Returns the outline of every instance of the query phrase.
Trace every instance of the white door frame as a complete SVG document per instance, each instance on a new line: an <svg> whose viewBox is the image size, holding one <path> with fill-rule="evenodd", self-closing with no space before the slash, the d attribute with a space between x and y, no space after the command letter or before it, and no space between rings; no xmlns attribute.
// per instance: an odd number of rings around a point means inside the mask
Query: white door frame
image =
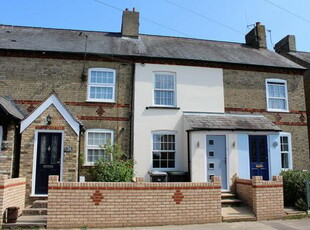
<svg viewBox="0 0 310 230"><path fill-rule="evenodd" d="M63 173L63 168L64 150L64 131L62 130L52 130L38 129L40 130L35 130L34 146L33 159L32 182L31 195L29 196L38 197L46 197L49 195L35 194L36 170L37 158L38 133L61 133L62 135L61 146L61 150L60 169L60 181L62 181Z"/></svg>

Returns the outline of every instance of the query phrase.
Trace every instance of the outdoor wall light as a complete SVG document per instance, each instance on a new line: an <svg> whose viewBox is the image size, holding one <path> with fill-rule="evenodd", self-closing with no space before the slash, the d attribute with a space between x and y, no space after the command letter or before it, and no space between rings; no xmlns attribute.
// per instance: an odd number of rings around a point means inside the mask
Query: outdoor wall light
<svg viewBox="0 0 310 230"><path fill-rule="evenodd" d="M52 117L48 114L46 118L46 121L47 125L50 125L52 121Z"/></svg>
<svg viewBox="0 0 310 230"><path fill-rule="evenodd" d="M197 148L201 147L200 146L200 142L198 140L197 144Z"/></svg>
<svg viewBox="0 0 310 230"><path fill-rule="evenodd" d="M232 147L235 148L236 144L235 140L232 144Z"/></svg>
<svg viewBox="0 0 310 230"><path fill-rule="evenodd" d="M273 146L275 149L278 145L278 142L274 141L276 142L273 142Z"/></svg>

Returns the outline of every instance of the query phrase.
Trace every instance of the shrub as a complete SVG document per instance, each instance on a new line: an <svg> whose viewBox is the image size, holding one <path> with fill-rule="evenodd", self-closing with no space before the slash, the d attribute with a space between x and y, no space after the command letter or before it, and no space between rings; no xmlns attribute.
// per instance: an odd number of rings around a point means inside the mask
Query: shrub
<svg viewBox="0 0 310 230"><path fill-rule="evenodd" d="M93 181L104 182L128 182L132 181L133 175L133 167L134 163L121 149L119 145L112 145L109 143L102 147L106 154L110 155L110 161L106 161L102 159L96 162L94 166L91 170L90 173Z"/></svg>
<svg viewBox="0 0 310 230"><path fill-rule="evenodd" d="M306 171L298 170L289 170L287 171L282 171L281 175L283 176L283 180L284 200L284 205L287 206L294 206L301 210L307 210L306 193L305 181L310 178L310 172Z"/></svg>

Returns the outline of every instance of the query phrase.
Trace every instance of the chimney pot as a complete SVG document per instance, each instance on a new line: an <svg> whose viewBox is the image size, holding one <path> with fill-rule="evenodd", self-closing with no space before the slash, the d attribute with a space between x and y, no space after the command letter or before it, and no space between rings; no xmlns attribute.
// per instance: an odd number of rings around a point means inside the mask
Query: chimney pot
<svg viewBox="0 0 310 230"><path fill-rule="evenodd" d="M256 26L262 25L261 24L261 22L256 22Z"/></svg>
<svg viewBox="0 0 310 230"><path fill-rule="evenodd" d="M134 6L133 8L133 12L136 12L136 10Z"/></svg>
<svg viewBox="0 0 310 230"><path fill-rule="evenodd" d="M128 8L126 8L125 11L128 11Z"/></svg>

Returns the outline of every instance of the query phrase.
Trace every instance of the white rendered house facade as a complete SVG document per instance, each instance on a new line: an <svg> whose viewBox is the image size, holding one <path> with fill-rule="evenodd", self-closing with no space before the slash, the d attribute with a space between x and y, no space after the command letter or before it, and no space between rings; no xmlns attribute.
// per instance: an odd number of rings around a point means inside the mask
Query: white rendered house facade
<svg viewBox="0 0 310 230"><path fill-rule="evenodd" d="M173 65L149 64L136 64L134 86L134 140L133 149L135 164L135 176L142 177L147 181L151 179L149 173L153 171L165 172L170 171L181 171L189 173L191 181L199 182L208 181L214 175L222 177L222 189L229 189L232 177L249 178L257 172L251 168L251 164L260 171L265 169L268 180L273 175L278 175L282 169L281 162L281 141L289 141L290 135L286 135L288 139L280 138L281 130L261 115L233 115L224 113L224 99L223 70L219 68L197 67ZM253 129L240 126L229 127L222 122L220 128L217 123L212 124L213 121L221 120L222 118L232 122L261 122L266 126ZM266 162L256 162L256 158L265 158ZM259 154L264 151L264 156Z"/></svg>

